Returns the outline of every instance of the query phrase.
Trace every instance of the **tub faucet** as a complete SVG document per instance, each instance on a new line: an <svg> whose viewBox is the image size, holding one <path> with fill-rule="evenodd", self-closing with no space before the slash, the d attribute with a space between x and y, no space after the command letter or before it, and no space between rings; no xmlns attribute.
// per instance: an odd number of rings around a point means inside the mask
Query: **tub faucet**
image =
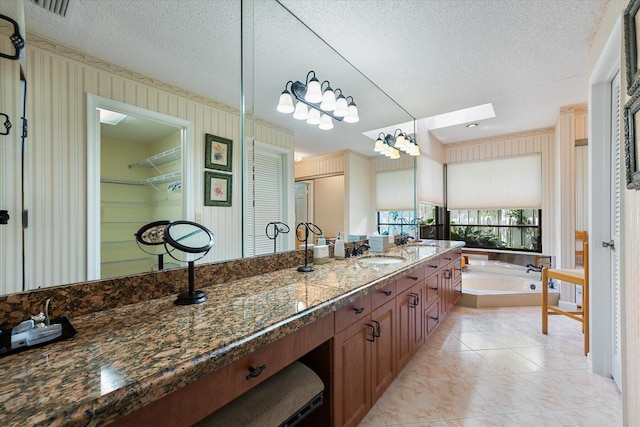
<svg viewBox="0 0 640 427"><path fill-rule="evenodd" d="M365 247L366 248L369 249L370 247L367 243L363 244L354 249L352 255L355 256L362 255Z"/></svg>
<svg viewBox="0 0 640 427"><path fill-rule="evenodd" d="M543 267L542 265L536 266L535 266L532 264L527 264L527 268L526 273L535 272L541 272Z"/></svg>

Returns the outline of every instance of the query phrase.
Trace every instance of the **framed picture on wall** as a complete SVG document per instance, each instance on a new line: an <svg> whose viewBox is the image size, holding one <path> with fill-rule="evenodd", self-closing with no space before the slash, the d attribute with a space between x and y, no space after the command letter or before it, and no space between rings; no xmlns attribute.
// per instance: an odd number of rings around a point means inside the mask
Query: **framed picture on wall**
<svg viewBox="0 0 640 427"><path fill-rule="evenodd" d="M640 55L640 40L638 32L638 28L640 28L640 14L638 13L640 9L640 0L631 0L624 12L624 35L625 57L627 84L627 93L631 96L640 86L640 66L638 62Z"/></svg>
<svg viewBox="0 0 640 427"><path fill-rule="evenodd" d="M230 172L232 171L232 149L233 141L229 139L209 134L206 134L205 139L205 168L210 169L215 169Z"/></svg>
<svg viewBox="0 0 640 427"><path fill-rule="evenodd" d="M205 171L205 183L204 206L214 206L229 207L231 206L232 188L232 175L213 172L209 171Z"/></svg>
<svg viewBox="0 0 640 427"><path fill-rule="evenodd" d="M628 189L640 189L640 179L639 160L638 156L640 152L640 91L637 91L635 95L628 101L624 108L625 132L625 151L626 173L626 185Z"/></svg>

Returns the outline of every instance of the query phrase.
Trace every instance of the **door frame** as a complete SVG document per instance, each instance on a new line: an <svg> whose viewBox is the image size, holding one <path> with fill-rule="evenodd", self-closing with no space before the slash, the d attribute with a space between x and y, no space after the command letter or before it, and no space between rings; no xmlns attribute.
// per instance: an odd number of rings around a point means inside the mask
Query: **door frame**
<svg viewBox="0 0 640 427"><path fill-rule="evenodd" d="M87 257L86 261L87 269L87 280L96 280L101 278L100 221L100 122L98 107L129 115L171 125L181 129L182 183L182 194L183 200L182 215L185 220L193 220L194 210L193 149L194 145L193 134L193 123L182 119L96 95L87 92Z"/></svg>
<svg viewBox="0 0 640 427"><path fill-rule="evenodd" d="M588 222L589 226L590 268L589 282L590 286L590 317L591 351L589 355L593 372L609 378L612 376L613 351L612 347L613 339L611 271L610 249L602 246L601 242L610 240L610 232L611 214L610 210L611 174L610 144L611 136L610 122L611 118L611 81L621 69L621 17L618 17L589 79L589 126L588 163L589 209ZM621 312L621 324L624 329L624 312ZM622 258L621 266L625 264Z"/></svg>

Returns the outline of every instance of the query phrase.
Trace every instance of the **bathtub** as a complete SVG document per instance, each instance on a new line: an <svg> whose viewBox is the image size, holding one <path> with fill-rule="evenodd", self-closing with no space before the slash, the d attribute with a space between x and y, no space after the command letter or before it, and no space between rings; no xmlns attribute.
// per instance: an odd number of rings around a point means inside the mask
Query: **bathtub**
<svg viewBox="0 0 640 427"><path fill-rule="evenodd" d="M530 306L541 306L541 273L535 272L526 273L526 267L496 261L484 261L471 259L462 275L462 287L463 293L459 305L478 308L487 307ZM549 289L549 303L557 304L559 297L559 292L555 289Z"/></svg>

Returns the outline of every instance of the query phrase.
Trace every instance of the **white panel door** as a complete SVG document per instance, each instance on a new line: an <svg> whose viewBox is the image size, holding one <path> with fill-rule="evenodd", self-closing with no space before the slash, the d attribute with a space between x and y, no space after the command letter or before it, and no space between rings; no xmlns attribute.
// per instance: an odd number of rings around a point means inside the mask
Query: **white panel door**
<svg viewBox="0 0 640 427"><path fill-rule="evenodd" d="M284 200L286 200L284 181L286 164L282 153L275 150L271 150L262 144L256 144L254 149L248 148L246 152L246 161L247 171L254 171L248 175L246 180L247 196L245 237L246 247L245 256L250 256L273 253L275 244L275 251L280 251L288 249L286 235L281 234L274 240L269 239L266 234L266 226L271 222L277 221L286 223L285 206Z"/></svg>
<svg viewBox="0 0 640 427"><path fill-rule="evenodd" d="M620 74L618 73L611 83L611 102L612 106L611 123L612 134L611 155L611 241L611 266L612 306L612 324L613 328L612 339L613 350L612 355L612 376L619 389L622 389L621 368L621 320L620 309L621 305L620 286L620 258L619 249L621 245L621 178L622 162L619 121L620 117Z"/></svg>

